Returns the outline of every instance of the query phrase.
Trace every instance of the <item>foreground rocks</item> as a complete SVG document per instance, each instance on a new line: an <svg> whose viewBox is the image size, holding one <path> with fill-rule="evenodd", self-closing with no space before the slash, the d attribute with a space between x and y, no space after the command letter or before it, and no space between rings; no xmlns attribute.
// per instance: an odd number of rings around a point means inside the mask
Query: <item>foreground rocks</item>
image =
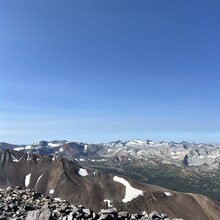
<svg viewBox="0 0 220 220"><path fill-rule="evenodd" d="M165 214L154 211L150 213L143 212L136 214L131 214L114 208L106 209L102 209L98 214L86 208L81 205L72 205L66 201L59 198L42 197L42 194L38 193L33 190L29 189L24 189L20 187L9 187L6 189L0 189L0 220L4 220L8 219L13 220L56 220L60 219L62 220L85 219L109 220L112 219L125 219L160 220L166 220L171 219Z"/></svg>

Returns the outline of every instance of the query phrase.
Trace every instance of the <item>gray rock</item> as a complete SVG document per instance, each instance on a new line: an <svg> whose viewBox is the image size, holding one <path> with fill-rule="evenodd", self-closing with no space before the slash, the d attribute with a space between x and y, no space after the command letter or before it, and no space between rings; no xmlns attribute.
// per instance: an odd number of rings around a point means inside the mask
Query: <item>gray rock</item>
<svg viewBox="0 0 220 220"><path fill-rule="evenodd" d="M63 200L55 200L48 197L42 197L41 194L35 193L34 190L18 188L14 187L10 187L6 189L0 189L0 220L8 220L6 219L15 220L74 220L80 219L93 220L107 220L122 219L127 220L132 219L153 220L151 219L158 220L165 219L168 215L154 211L149 214L149 218L147 212L143 211L138 214L134 214L130 215L127 211L117 211L116 208L102 209L99 214L97 214L81 205L70 205L67 201ZM175 218L172 220L183 220Z"/></svg>
<svg viewBox="0 0 220 220"><path fill-rule="evenodd" d="M128 212L123 211L120 211L117 213L118 219L124 218L127 218L128 216Z"/></svg>
<svg viewBox="0 0 220 220"><path fill-rule="evenodd" d="M40 210L36 210L32 211L28 211L27 213L27 215L25 219L26 220L38 220L39 214L40 214Z"/></svg>
<svg viewBox="0 0 220 220"><path fill-rule="evenodd" d="M130 219L134 220L135 219L137 218L133 215L135 214L131 214Z"/></svg>
<svg viewBox="0 0 220 220"><path fill-rule="evenodd" d="M1 215L0 218L0 220L7 220L7 219L5 215Z"/></svg>
<svg viewBox="0 0 220 220"><path fill-rule="evenodd" d="M50 209L49 209L47 204L43 205L43 206L40 211L39 220L49 220L51 216L51 212Z"/></svg>
<svg viewBox="0 0 220 220"><path fill-rule="evenodd" d="M148 218L149 216L147 212L146 211L142 211L141 214L142 216Z"/></svg>
<svg viewBox="0 0 220 220"><path fill-rule="evenodd" d="M118 219L116 218L115 217L113 214L101 214L99 218L97 219L100 220L109 220Z"/></svg>
<svg viewBox="0 0 220 220"><path fill-rule="evenodd" d="M85 217L87 218L91 216L91 211L88 209L84 209L86 208L82 209L83 214L84 212L84 217Z"/></svg>
<svg viewBox="0 0 220 220"><path fill-rule="evenodd" d="M165 218L161 215L162 214L156 211L152 211L149 215L149 219L152 220L160 220Z"/></svg>
<svg viewBox="0 0 220 220"><path fill-rule="evenodd" d="M67 220L72 220L73 218L73 212L72 212L67 216Z"/></svg>
<svg viewBox="0 0 220 220"><path fill-rule="evenodd" d="M164 218L168 217L168 215L164 213L161 213L161 216Z"/></svg>
<svg viewBox="0 0 220 220"><path fill-rule="evenodd" d="M108 209L102 209L100 212L100 214L109 214L116 213L117 212L116 208L112 208Z"/></svg>

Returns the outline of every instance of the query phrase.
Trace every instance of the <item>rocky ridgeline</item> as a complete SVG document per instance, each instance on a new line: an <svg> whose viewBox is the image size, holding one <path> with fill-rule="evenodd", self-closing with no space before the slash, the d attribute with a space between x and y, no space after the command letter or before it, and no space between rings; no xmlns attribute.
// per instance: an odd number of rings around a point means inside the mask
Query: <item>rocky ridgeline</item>
<svg viewBox="0 0 220 220"><path fill-rule="evenodd" d="M81 205L72 205L66 201L59 198L55 198L45 197L40 193L38 193L33 190L29 189L25 189L21 187L9 187L6 189L0 189L0 220L4 220L8 219L13 220L56 220L60 219L62 220L85 219L95 219L99 220L116 219L132 219L165 220L169 220L166 214L161 213L154 211L148 214L144 211L138 214L130 214L124 211L118 211L114 208L102 209L98 214L86 208ZM179 220L175 218L174 220Z"/></svg>

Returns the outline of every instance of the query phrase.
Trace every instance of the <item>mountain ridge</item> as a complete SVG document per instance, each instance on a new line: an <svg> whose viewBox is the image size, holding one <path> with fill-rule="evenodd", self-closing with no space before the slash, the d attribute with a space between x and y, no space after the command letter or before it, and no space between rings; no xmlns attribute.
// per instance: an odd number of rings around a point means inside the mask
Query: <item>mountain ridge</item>
<svg viewBox="0 0 220 220"><path fill-rule="evenodd" d="M140 140L137 139L129 141L116 141L105 144L91 144L80 142L69 142L65 140L61 141L58 140L49 142L45 141L36 142L31 145L22 146L18 146L7 144L6 148L13 149L27 153L51 155L60 157L64 157L82 166L98 170L104 172L129 176L141 182L160 186L177 191L203 194L216 200L220 201L220 145L211 143L209 144L198 144L186 142L174 143L176 142L154 142L150 140Z"/></svg>
<svg viewBox="0 0 220 220"><path fill-rule="evenodd" d="M0 150L0 161L1 165L0 172L0 184L1 188L16 185L29 188L34 189L38 192L57 198L62 198L74 204L81 204L96 211L102 208L107 208L106 200L110 200L113 206L123 210L130 211L134 210L139 211L145 210L148 212L155 210L165 213L172 217L176 216L187 219L215 219L215 216L220 213L220 203L203 196L194 194L180 193L157 186L142 184L128 177L105 173L101 173L95 170L90 170L64 158L26 153L19 152L11 150ZM139 194L127 202L123 201L126 197L127 192L130 193L136 190L143 191L143 195ZM115 177L122 178L122 182L114 180ZM80 169L84 170L84 174L80 173ZM201 202L205 205L201 208Z"/></svg>

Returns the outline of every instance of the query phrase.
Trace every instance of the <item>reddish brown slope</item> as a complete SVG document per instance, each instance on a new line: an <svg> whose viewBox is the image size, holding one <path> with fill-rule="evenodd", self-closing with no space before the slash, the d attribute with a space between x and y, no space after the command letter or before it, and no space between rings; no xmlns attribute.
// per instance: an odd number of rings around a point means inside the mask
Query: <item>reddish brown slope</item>
<svg viewBox="0 0 220 220"><path fill-rule="evenodd" d="M144 185L124 176L123 180L127 180L132 187L143 191L143 196L139 196L126 203L121 201L125 198L126 191L125 193L126 187L121 183L113 181L114 176L115 175L95 172L83 169L81 175L79 171L82 167L64 158L56 158L38 155L29 155L13 151L0 151L1 160L0 173L0 187L5 187L12 185L26 186L44 194L65 199L75 204L81 204L98 212L102 208L107 208L104 199L111 200L115 207L134 212L145 210L148 212L155 210L166 213L172 217L181 217L185 219L196 220L216 219L217 220L220 215L220 203L200 195L188 194L173 192L163 188L151 185ZM168 191L173 195L167 196L164 192ZM86 176L82 175L83 172L88 172Z"/></svg>

